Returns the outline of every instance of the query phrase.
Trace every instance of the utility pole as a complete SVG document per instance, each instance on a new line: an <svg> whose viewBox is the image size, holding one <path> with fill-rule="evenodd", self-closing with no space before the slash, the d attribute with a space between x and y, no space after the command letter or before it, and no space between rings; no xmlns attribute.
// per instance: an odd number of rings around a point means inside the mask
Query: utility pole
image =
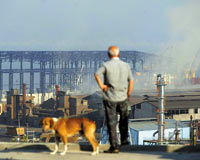
<svg viewBox="0 0 200 160"><path fill-rule="evenodd" d="M28 129L28 123L26 123L27 125L27 144L29 140Z"/></svg>
<svg viewBox="0 0 200 160"><path fill-rule="evenodd" d="M21 131L20 126L20 118L18 113L18 124L19 130L18 139L18 143L20 140L20 135Z"/></svg>

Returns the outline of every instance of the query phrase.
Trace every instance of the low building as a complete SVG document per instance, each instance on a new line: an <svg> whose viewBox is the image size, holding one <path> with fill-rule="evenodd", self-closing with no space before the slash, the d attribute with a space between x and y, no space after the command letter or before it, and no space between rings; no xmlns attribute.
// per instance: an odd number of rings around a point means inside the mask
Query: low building
<svg viewBox="0 0 200 160"><path fill-rule="evenodd" d="M131 144L138 145L142 145L149 144L149 143L150 142L157 141L158 139L158 124L157 120L130 120L129 123L130 136ZM164 139L166 142L175 141L175 133L177 129L179 133L178 137L178 141L185 140L189 140L190 136L190 130L189 123L186 123L178 121L171 119L166 119L165 122L164 129L165 127L164 134ZM144 142L149 142L147 143Z"/></svg>
<svg viewBox="0 0 200 160"><path fill-rule="evenodd" d="M180 121L189 121L191 116L192 116L193 119L200 119L200 95L171 95L167 94L164 101L165 111L165 117L169 119L174 119ZM140 98L143 100L138 103L134 103L131 107L131 111L130 118L134 119L147 118L157 118L159 110L159 106L158 99L156 96L145 96Z"/></svg>

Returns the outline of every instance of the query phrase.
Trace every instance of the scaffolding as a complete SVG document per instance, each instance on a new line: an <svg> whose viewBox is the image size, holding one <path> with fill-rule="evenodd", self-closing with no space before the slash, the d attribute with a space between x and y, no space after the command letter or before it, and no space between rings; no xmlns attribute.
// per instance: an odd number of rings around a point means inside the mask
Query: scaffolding
<svg viewBox="0 0 200 160"><path fill-rule="evenodd" d="M23 83L27 83L27 88L30 92L35 93L38 88L40 91L40 93L53 92L55 93L55 85L59 84L62 90L66 90L68 89L73 90L81 86L84 82L87 84L91 84L91 81L94 81L93 75L97 68L101 66L108 58L106 51L0 51L0 92L4 91L2 90L18 89L21 94L23 91ZM133 51L121 51L121 59L129 63L133 72L137 71L138 63L140 69L143 69L143 65L146 60L153 56L153 55L141 52Z"/></svg>

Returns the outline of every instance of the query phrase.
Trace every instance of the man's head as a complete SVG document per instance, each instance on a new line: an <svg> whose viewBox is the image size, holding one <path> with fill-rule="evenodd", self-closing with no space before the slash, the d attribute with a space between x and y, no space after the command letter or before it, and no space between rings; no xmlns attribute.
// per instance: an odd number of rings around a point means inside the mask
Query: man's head
<svg viewBox="0 0 200 160"><path fill-rule="evenodd" d="M118 57L120 56L120 52L118 47L114 46L110 46L108 49L108 54L109 58Z"/></svg>

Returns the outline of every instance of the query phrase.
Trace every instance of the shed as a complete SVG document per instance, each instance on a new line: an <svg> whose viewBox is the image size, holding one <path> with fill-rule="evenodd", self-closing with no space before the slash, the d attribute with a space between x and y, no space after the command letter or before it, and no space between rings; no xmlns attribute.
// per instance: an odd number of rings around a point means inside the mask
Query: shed
<svg viewBox="0 0 200 160"><path fill-rule="evenodd" d="M157 140L158 138L158 134L156 134L156 133L158 129L158 122L155 120L130 120L129 123L130 136L131 144L139 145L143 145L144 140ZM179 131L180 131L179 138L180 139L182 140L189 139L190 129L189 124L186 122L177 121L173 119L165 119L165 124L164 139L167 140L174 140L175 138L175 134L176 126Z"/></svg>

